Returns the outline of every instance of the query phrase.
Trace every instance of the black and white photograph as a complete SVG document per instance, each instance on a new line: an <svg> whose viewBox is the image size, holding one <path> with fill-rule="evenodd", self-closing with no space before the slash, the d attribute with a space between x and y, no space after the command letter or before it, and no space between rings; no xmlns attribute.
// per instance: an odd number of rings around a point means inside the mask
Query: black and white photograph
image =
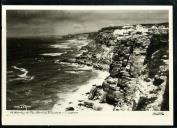
<svg viewBox="0 0 177 128"><path fill-rule="evenodd" d="M3 106L4 111L10 112L33 112L37 111L54 113L57 112L74 116L70 113L80 114L85 113L85 114L94 113L88 117L94 116L94 118L101 113L112 113L117 116L121 113L121 116L128 112L134 113L149 112L153 115L158 115L157 118L170 118L165 123L172 119L173 83L173 72L171 68L173 67L172 44L172 20L170 7L143 7L135 8L114 6L102 7L91 6L73 7L64 7L60 6L53 8L23 7L21 8L5 8L3 14L4 17L3 40L2 46L3 78L2 84ZM130 117L135 119L135 116Z"/></svg>

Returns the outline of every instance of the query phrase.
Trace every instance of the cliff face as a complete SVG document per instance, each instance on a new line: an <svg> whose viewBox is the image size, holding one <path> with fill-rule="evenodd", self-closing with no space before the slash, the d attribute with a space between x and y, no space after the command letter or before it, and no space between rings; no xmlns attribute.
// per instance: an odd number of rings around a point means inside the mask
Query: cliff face
<svg viewBox="0 0 177 128"><path fill-rule="evenodd" d="M95 39L86 46L81 49L82 55L76 58L76 62L81 64L85 64L93 67L100 70L106 70L110 72L110 76L105 79L101 87L97 93L97 98L101 103L106 102L106 103L114 105L114 109L112 110L122 111L126 110L130 111L147 110L157 111L164 110L168 110L168 94L169 96L168 89L168 57L168 25L166 24L161 25L157 24L155 25L136 25L132 26L128 25L119 27L112 27L104 28L99 31L91 37Z"/></svg>

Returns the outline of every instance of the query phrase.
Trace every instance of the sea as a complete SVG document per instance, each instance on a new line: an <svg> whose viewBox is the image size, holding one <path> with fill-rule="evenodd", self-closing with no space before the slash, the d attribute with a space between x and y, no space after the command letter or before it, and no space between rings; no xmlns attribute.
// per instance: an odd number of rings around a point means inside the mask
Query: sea
<svg viewBox="0 0 177 128"><path fill-rule="evenodd" d="M74 92L81 86L97 75L92 71L92 68L74 63L63 62L63 60L68 59L73 59L81 53L81 47L87 45L91 40L87 38L81 38L83 39L75 38L69 38L47 37L29 37L27 38L7 38L7 90L7 94L6 110L15 110L24 109L17 106L28 106L28 110L51 110L56 102L66 100L67 95L71 95L73 91Z"/></svg>

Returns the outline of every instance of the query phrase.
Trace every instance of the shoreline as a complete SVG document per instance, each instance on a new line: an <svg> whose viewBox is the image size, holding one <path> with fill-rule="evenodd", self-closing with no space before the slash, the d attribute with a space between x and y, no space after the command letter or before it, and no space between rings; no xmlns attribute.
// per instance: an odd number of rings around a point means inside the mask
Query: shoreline
<svg viewBox="0 0 177 128"><path fill-rule="evenodd" d="M73 110L68 110L68 111L72 111L79 112L84 110L84 111L88 110L89 111L95 111L94 109L88 108L84 106L82 106L82 107L78 105L81 101L92 103L98 107L101 107L108 110L112 110L113 109L112 105L110 105L106 103L99 103L99 101L97 100L89 100L88 98L88 94L94 85L102 85L102 84L105 79L105 78L109 76L109 72L105 71L97 70L92 67L92 72L93 72L97 74L97 76L93 76L95 77L89 79L85 84L78 87L79 88L75 90L77 91L72 92L68 94L67 93L67 97L64 101L60 101L60 100L53 106L52 111L67 112L67 107L68 108L70 108Z"/></svg>

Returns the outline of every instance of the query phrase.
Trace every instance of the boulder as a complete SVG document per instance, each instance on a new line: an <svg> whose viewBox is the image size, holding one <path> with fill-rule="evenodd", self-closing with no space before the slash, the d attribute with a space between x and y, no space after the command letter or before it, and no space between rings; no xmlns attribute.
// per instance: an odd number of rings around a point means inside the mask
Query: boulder
<svg viewBox="0 0 177 128"><path fill-rule="evenodd" d="M66 111L74 111L74 108L72 107L68 107L67 106Z"/></svg>
<svg viewBox="0 0 177 128"><path fill-rule="evenodd" d="M88 98L90 100L94 99L95 96L97 91L97 87L95 86L94 85L90 91Z"/></svg>
<svg viewBox="0 0 177 128"><path fill-rule="evenodd" d="M108 99L112 99L110 100L117 102L115 101L119 101L119 99L124 99L124 93L118 90L116 91L110 91L107 95Z"/></svg>
<svg viewBox="0 0 177 128"><path fill-rule="evenodd" d="M109 83L106 82L108 81L104 81L102 84L102 87L104 91L108 91L109 89Z"/></svg>
<svg viewBox="0 0 177 128"><path fill-rule="evenodd" d="M90 102L86 102L86 101L82 103L77 104L80 106L84 106L88 108L93 108L94 104Z"/></svg>
<svg viewBox="0 0 177 128"><path fill-rule="evenodd" d="M103 91L101 96L100 99L99 103L105 103L106 101L107 92L105 91Z"/></svg>
<svg viewBox="0 0 177 128"><path fill-rule="evenodd" d="M116 78L108 77L110 78L106 79L107 81L107 83L112 84L116 84L117 83L117 79Z"/></svg>

